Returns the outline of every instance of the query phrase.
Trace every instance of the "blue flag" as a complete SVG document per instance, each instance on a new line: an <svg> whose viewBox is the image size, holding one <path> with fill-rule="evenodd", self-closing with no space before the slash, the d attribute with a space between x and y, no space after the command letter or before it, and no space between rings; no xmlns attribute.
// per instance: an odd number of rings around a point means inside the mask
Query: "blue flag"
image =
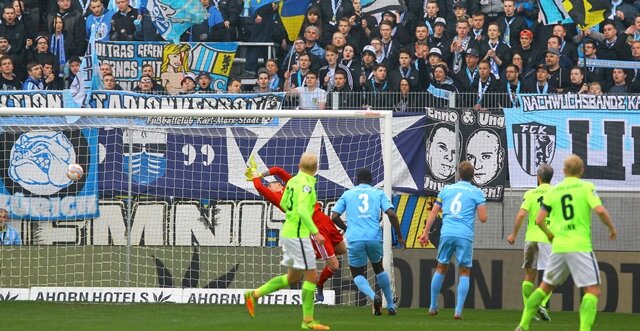
<svg viewBox="0 0 640 331"><path fill-rule="evenodd" d="M89 44L86 51L85 55L82 60L79 71L70 87L72 99L78 107L83 107L85 100L90 99L91 91L101 89L102 87L101 75L98 69L98 60L96 50L96 27L94 24L91 29Z"/></svg>
<svg viewBox="0 0 640 331"><path fill-rule="evenodd" d="M543 25L550 25L572 23L573 21L569 15L567 11L563 5L562 0L538 0Z"/></svg>
<svg viewBox="0 0 640 331"><path fill-rule="evenodd" d="M199 0L148 0L146 8L150 15L158 31L164 39L173 43L179 43L181 35L193 25L200 23L207 19L207 11Z"/></svg>

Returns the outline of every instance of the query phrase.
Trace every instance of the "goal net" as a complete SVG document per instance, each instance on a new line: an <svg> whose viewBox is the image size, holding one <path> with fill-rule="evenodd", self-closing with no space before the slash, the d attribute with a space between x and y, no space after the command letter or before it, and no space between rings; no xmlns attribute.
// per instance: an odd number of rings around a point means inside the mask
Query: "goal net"
<svg viewBox="0 0 640 331"><path fill-rule="evenodd" d="M246 180L244 174L249 158L253 153L259 172L276 165L295 175L300 155L307 150L319 154L317 194L324 212L328 214L340 194L353 186L356 169L366 167L372 171L375 185L390 193L389 159L391 115L383 112L324 111L320 112L179 110L181 117L174 117L175 110L126 110L68 109L7 109L0 118L2 157L0 161L0 206L9 212L9 226L20 234L22 246L12 246L6 240L0 250L0 288L78 287L76 300L97 297L79 288L156 288L167 289L149 301L212 303L238 303L240 290L254 288L287 269L280 265L279 234L285 215L257 193L253 182ZM365 304L353 283L345 256L340 256L341 268L325 284L326 302L339 304ZM86 173L79 181L66 178L67 165L79 163ZM385 266L391 271L390 233L386 231ZM296 304L296 295L268 298L275 303ZM61 301L70 300L67 292L52 299ZM143 301L142 296L133 294L133 302ZM368 279L375 284L372 270L368 270ZM320 259L317 264L319 272L325 265ZM110 299L119 303L118 295L111 294ZM275 178L267 177L262 180L265 185ZM100 293L98 301L110 301Z"/></svg>

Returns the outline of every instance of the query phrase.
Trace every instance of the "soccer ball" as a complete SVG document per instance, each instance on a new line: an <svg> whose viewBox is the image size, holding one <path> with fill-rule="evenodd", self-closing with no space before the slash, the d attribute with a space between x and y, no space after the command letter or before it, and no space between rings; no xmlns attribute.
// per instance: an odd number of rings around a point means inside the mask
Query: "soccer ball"
<svg viewBox="0 0 640 331"><path fill-rule="evenodd" d="M81 179L83 177L84 171L82 167L78 164L73 163L75 164L71 164L68 166L66 175L69 179L73 181L77 181Z"/></svg>

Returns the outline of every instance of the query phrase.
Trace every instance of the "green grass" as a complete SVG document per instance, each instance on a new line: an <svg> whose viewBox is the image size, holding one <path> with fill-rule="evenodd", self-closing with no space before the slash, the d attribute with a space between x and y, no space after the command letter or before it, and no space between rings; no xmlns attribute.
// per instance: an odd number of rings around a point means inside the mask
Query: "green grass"
<svg viewBox="0 0 640 331"><path fill-rule="evenodd" d="M274 306L258 305L256 309L256 318L251 319L247 314L244 306L216 305L156 304L93 304L26 302L0 302L0 330L6 331L11 330L61 330L65 331L84 330L94 331L105 330L134 330L138 331L151 330L228 330L232 331L251 330L261 331L270 330L300 330L301 308L290 306ZM427 317L425 309L399 309L398 316L371 316L369 307L336 307L316 306L316 317L336 330L358 331L431 330L455 331L460 330L480 330L484 331L503 330L513 330L520 318L520 311L490 310L465 310L463 321L454 321L452 317L454 311L445 309L437 317ZM640 320L638 315L627 314L599 313L594 330L637 330ZM552 322L532 322L532 330L577 330L579 325L577 312L551 312Z"/></svg>

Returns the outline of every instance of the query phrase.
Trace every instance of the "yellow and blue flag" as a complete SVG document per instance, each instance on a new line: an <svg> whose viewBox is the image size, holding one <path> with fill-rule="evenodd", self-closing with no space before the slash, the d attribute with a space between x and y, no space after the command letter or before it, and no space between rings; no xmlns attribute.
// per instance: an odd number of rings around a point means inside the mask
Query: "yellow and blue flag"
<svg viewBox="0 0 640 331"><path fill-rule="evenodd" d="M280 5L280 14L282 22L287 32L289 40L293 42L297 36L303 23L306 13L311 1L309 0L283 0Z"/></svg>

